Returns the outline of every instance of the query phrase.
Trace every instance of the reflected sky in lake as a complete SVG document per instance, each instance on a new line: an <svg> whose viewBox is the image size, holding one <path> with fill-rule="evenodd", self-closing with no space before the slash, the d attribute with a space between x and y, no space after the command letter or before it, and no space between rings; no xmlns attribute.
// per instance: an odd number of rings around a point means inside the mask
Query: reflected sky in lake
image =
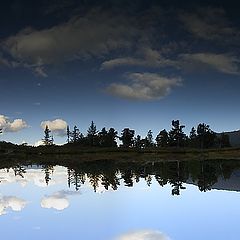
<svg viewBox="0 0 240 240"><path fill-rule="evenodd" d="M90 163L64 167L47 165L41 166L15 166L11 168L0 169L0 214L1 236L8 239L63 239L110 240L165 240L170 239L174 240L199 239L237 239L240 234L240 230L237 226L240 215L239 203L240 199L240 164L236 162L204 162L192 163L184 162L137 164Z"/></svg>

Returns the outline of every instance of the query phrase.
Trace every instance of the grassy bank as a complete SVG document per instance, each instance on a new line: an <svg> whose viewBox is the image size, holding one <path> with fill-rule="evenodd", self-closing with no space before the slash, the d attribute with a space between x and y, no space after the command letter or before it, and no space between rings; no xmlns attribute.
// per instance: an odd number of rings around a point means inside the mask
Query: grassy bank
<svg viewBox="0 0 240 240"><path fill-rule="evenodd" d="M81 148L74 146L65 146L33 147L21 146L9 147L0 149L0 161L8 163L9 162L21 162L52 162L60 164L66 162L81 162L101 160L111 160L135 162L147 162L152 161L157 162L161 161L188 160L204 160L231 159L240 159L240 148L209 149L196 149L184 148L146 149L136 150L138 149L110 148Z"/></svg>

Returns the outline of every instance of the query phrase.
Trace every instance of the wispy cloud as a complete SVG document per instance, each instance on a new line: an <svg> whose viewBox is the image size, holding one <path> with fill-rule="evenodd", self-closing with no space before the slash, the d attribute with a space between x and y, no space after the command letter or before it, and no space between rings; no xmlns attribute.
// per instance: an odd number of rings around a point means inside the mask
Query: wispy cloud
<svg viewBox="0 0 240 240"><path fill-rule="evenodd" d="M106 70L111 69L116 67L127 66L133 66L152 67L163 67L167 66L172 65L172 61L171 60L166 58L161 55L160 51L152 49L152 48L148 46L140 49L137 51L139 56L133 57L124 57L112 59L103 62L101 66L101 70Z"/></svg>
<svg viewBox="0 0 240 240"><path fill-rule="evenodd" d="M220 44L224 41L231 41L236 40L236 36L240 37L239 36L239 32L231 23L226 16L225 9L220 8L205 7L207 8L199 8L192 12L182 12L179 16L180 20L184 23L186 29L197 37L208 40L217 40Z"/></svg>
<svg viewBox="0 0 240 240"><path fill-rule="evenodd" d="M174 87L181 86L182 82L182 78L174 78L164 77L158 74L154 73L132 73L127 75L128 83L114 83L107 87L107 92L113 95L128 99L143 100L151 100L160 99L168 95Z"/></svg>
<svg viewBox="0 0 240 240"><path fill-rule="evenodd" d="M240 59L235 56L228 54L219 54L211 53L205 52L207 53L202 53L182 54L180 57L180 61L179 59L178 65L182 65L183 68L187 68L189 67L197 69L199 69L199 67L206 68L211 68L219 72L230 74L240 74Z"/></svg>
<svg viewBox="0 0 240 240"><path fill-rule="evenodd" d="M170 240L170 238L164 234L158 231L148 230L139 230L141 231L130 232L116 238L116 240Z"/></svg>
<svg viewBox="0 0 240 240"><path fill-rule="evenodd" d="M133 43L132 39L140 33L135 24L129 24L130 19L125 19L124 17L114 15L110 12L102 12L98 9L94 9L83 16L74 16L68 21L49 28L47 29L37 30L29 28L24 29L15 35L8 38L2 41L2 49L10 55L14 61L25 67L29 67L35 70L35 72L44 77L48 76L47 75L43 68L46 65L60 63L77 59L84 59L92 57L99 57L109 53L112 50L122 48L127 48Z"/></svg>

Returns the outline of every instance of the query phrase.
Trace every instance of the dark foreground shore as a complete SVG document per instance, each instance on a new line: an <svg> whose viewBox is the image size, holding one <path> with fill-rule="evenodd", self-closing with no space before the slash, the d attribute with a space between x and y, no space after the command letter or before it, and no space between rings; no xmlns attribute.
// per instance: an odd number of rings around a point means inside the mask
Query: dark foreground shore
<svg viewBox="0 0 240 240"><path fill-rule="evenodd" d="M73 162L84 162L100 160L115 160L121 162L151 162L174 161L203 160L216 160L229 159L240 160L240 148L211 149L207 149L203 150L199 149L179 149L175 148L161 149L153 149L143 150L115 148L113 149L95 148L89 149L69 148L54 146L48 147L29 148L25 147L13 149L1 149L0 156L0 162L8 164L21 163L48 163L61 164Z"/></svg>

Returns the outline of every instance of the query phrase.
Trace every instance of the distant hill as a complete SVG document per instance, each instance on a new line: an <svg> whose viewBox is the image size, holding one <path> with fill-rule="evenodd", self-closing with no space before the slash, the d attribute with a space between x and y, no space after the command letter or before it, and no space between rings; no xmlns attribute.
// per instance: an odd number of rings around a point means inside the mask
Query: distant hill
<svg viewBox="0 0 240 240"><path fill-rule="evenodd" d="M225 179L221 176L219 176L217 182L210 187L213 189L219 190L234 191L240 191L240 171L238 170L236 170L232 173L231 178L227 179ZM191 184L196 185L198 184L191 179L189 179L185 182L188 184Z"/></svg>
<svg viewBox="0 0 240 240"><path fill-rule="evenodd" d="M225 135L226 133L229 137L230 143L232 147L236 147L240 146L240 130L237 131L225 132Z"/></svg>

